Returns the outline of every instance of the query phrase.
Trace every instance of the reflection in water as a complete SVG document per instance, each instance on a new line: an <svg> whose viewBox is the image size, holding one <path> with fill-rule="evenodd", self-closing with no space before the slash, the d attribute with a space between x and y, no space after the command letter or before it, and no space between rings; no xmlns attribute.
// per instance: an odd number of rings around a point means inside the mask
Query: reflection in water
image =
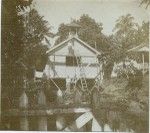
<svg viewBox="0 0 150 133"><path fill-rule="evenodd" d="M106 131L107 132L112 131L112 130L108 124L105 124L104 127L104 131L103 129L104 133Z"/></svg>
<svg viewBox="0 0 150 133"><path fill-rule="evenodd" d="M143 116L136 116L132 114L132 115L128 113L115 110L101 109L97 110L93 110L93 112L94 118L88 122L85 126L79 129L78 128L74 123L77 118L83 114L62 114L59 116L54 115L50 116L47 117L47 130L50 131L56 131L61 130L68 126L69 124L71 131L97 131L108 132L112 131L117 132L122 132L141 133L148 133L148 126L149 128L148 121L148 117L147 119L142 117ZM16 117L5 117L4 124L5 125L3 129L4 130L21 130L20 127L20 119L22 118ZM29 130L33 131L37 131L39 128L38 129L38 124L39 118L36 116L30 116L32 117L28 117L29 126Z"/></svg>
<svg viewBox="0 0 150 133"><path fill-rule="evenodd" d="M141 133L148 133L148 120L144 120L140 117L135 116L133 115L127 114L127 113L114 110L110 110L100 109L102 110L98 110L94 111L94 114L98 121L100 125L103 132L113 131L115 132L119 131L120 132L124 132Z"/></svg>
<svg viewBox="0 0 150 133"><path fill-rule="evenodd" d="M140 133L148 133L148 122L145 121L132 115L127 114L124 112L122 112L114 110L101 110L97 111L93 111L98 113L94 113L94 115L93 122L85 127L85 126L81 129L80 130L76 127L78 126L72 125L73 126L69 129L71 129L71 131L96 131L109 132L115 131L113 132L123 132ZM70 119L65 121L68 121L69 123L66 123L66 125L69 125L75 121L75 119L79 117L81 115L77 116L74 114L77 117L72 118L71 117L72 121L71 123L70 120ZM66 118L70 118L65 115L63 115L65 119ZM92 126L89 125L93 124L92 125ZM91 129L92 127L92 130Z"/></svg>
<svg viewBox="0 0 150 133"><path fill-rule="evenodd" d="M92 120L92 131L102 131L102 128L99 124L95 118Z"/></svg>

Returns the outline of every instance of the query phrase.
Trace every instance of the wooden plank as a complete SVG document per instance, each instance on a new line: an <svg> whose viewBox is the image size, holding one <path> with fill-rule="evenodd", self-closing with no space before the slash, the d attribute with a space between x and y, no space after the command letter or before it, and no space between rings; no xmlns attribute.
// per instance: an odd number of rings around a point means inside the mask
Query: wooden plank
<svg viewBox="0 0 150 133"><path fill-rule="evenodd" d="M87 66L92 67L98 67L100 65L97 63L82 63L82 66L87 67ZM53 61L51 62L57 66L62 66L68 67L68 66L66 66L66 62L59 62L57 61L53 62ZM74 67L77 68L77 65L73 65L75 66L69 66L70 67ZM89 66L89 64L90 64L90 65Z"/></svg>
<svg viewBox="0 0 150 133"><path fill-rule="evenodd" d="M66 121L64 116L62 115L57 115L56 118L56 123L57 131L61 131L64 127L65 129L66 123Z"/></svg>
<svg viewBox="0 0 150 133"><path fill-rule="evenodd" d="M94 118L93 117L92 124L92 132L97 132L95 131L99 132L97 131L101 132L102 130L102 129L100 125L96 119Z"/></svg>
<svg viewBox="0 0 150 133"><path fill-rule="evenodd" d="M87 112L85 113L79 117L77 118L75 122L76 122L77 128L81 128L82 127L87 123L93 118L93 116L91 112Z"/></svg>
<svg viewBox="0 0 150 133"><path fill-rule="evenodd" d="M9 110L2 113L6 116L27 116L42 115L48 115L61 114L76 113L83 113L91 111L91 108L87 107L82 107L84 108L80 107L82 108L59 108L47 109L43 109L39 110L41 109L37 110L39 109L33 110L27 110L11 109Z"/></svg>
<svg viewBox="0 0 150 133"><path fill-rule="evenodd" d="M95 58L97 56L86 55L82 55L82 57ZM60 57L66 57L66 55L62 54L55 54L55 56ZM54 55L49 55L52 56Z"/></svg>
<svg viewBox="0 0 150 133"><path fill-rule="evenodd" d="M70 127L74 127L75 129L74 130L76 129L76 130L81 128L86 125L88 122L93 119L93 115L92 112L89 111L89 112L86 112L77 118L75 121L75 122L72 123L70 126L66 127L63 131L71 131L72 129L70 129ZM78 128L76 129L76 128Z"/></svg>

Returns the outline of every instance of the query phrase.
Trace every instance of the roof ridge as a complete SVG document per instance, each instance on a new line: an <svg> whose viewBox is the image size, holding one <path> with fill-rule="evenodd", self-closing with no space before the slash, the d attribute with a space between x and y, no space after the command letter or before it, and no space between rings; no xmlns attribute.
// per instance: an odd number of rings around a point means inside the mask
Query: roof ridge
<svg viewBox="0 0 150 133"><path fill-rule="evenodd" d="M74 38L78 40L82 42L80 43L83 43L91 49L97 53L102 54L100 52L91 46L87 43L83 41L79 38L76 37ZM102 52L102 51L101 50L101 52Z"/></svg>
<svg viewBox="0 0 150 133"><path fill-rule="evenodd" d="M90 49L95 53L99 55L101 55L102 52L103 54L102 50L101 53L99 51L92 47L87 43L81 40L80 38L74 36L72 37L67 39L52 47L46 52L47 54L57 48L69 41L74 38L75 39L82 43L83 44Z"/></svg>

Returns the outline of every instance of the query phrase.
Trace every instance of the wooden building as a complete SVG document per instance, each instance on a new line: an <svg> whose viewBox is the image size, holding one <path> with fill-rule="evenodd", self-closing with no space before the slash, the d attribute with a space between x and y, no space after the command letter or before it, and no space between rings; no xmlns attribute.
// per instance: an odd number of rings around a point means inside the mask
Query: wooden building
<svg viewBox="0 0 150 133"><path fill-rule="evenodd" d="M77 33L79 26L73 23L67 26L70 28L70 32L68 38L64 41L52 47L47 51L48 57L48 61L45 68L44 72L47 78L55 80L56 79L60 79L64 81L64 83L67 83L67 80L69 83L69 80L72 81L76 82L81 79L82 81L83 79L83 78L89 81L90 80L95 81L96 78L102 80L103 78L102 63L98 61L98 56L101 56L102 52L100 52L95 49L88 44L83 41L78 37Z"/></svg>
<svg viewBox="0 0 150 133"><path fill-rule="evenodd" d="M137 69L141 71L142 71L143 75L144 75L144 74L149 72L149 50L150 52L149 47L149 45L145 43L140 45L139 45L128 50L127 53L128 55L126 57L125 62L115 63L113 69L111 77L117 77L117 75L116 70L119 69L123 69L123 65L125 63L126 66L132 65Z"/></svg>
<svg viewBox="0 0 150 133"><path fill-rule="evenodd" d="M82 63L85 70L86 79L87 78L94 78L98 75L101 70L101 65L103 64L99 64L97 56L101 54L101 53L96 50L86 43L81 40L76 36L71 36L73 37L70 37L66 40L59 44L53 47L49 50L47 52L49 56L49 59L45 69L45 72L48 78L62 78L66 79L67 77L74 78L75 76L78 77L80 76L80 70L78 65L78 61Z"/></svg>

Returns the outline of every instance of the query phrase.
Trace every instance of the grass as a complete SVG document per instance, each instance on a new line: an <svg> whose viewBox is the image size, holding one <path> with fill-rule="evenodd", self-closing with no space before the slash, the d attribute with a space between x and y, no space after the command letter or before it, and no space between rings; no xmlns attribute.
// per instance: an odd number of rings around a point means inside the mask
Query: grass
<svg viewBox="0 0 150 133"><path fill-rule="evenodd" d="M113 78L108 80L104 80L102 86L104 89L104 90L101 94L101 95L105 95L107 96L106 101L104 97L102 101L108 103L106 102L110 101L115 105L121 108L122 107L128 105L128 111L134 113L138 115L140 113L148 113L148 109L149 93L149 75L148 74L144 75L142 82L142 88L138 90L137 88L131 88L129 87L127 91L128 80L124 78ZM135 93L136 95L136 99L132 93L134 94Z"/></svg>

